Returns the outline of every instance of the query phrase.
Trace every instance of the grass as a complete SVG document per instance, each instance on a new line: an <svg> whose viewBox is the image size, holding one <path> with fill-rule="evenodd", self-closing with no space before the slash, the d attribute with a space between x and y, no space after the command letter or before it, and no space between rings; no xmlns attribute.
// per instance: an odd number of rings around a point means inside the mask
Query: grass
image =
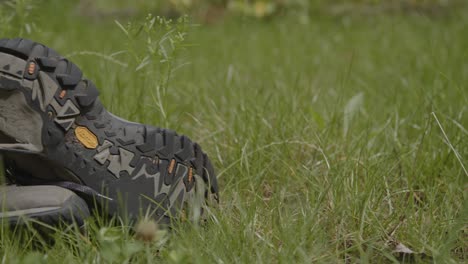
<svg viewBox="0 0 468 264"><path fill-rule="evenodd" d="M198 26L190 28L185 50L180 53L172 66L175 70L166 84L164 74L166 69L153 65L135 73L135 61L124 55L106 56L128 48L126 37L111 19L91 20L77 16L68 5L53 1L50 5L38 6L20 21L35 21L30 33L14 24L4 31L9 38L19 34L47 44L73 60L100 89L102 101L113 112L127 119L172 128L199 142L215 162L219 175L221 190L221 203L206 226L199 227L181 223L172 233L161 234L155 244L143 245L133 239L128 227L100 226L91 221L89 233L84 236L72 231L57 232L54 243L44 242L40 235L30 230L13 233L3 228L0 240L0 251L3 263L89 263L93 262L242 263L356 263L399 262L398 255L392 252L395 244L401 243L415 251L416 262L457 263L468 259L467 226L468 88L468 10L463 9L439 16L405 14L329 17L325 16L311 17L308 24L299 24L295 18L277 18L267 22L235 19L211 26Z"/></svg>

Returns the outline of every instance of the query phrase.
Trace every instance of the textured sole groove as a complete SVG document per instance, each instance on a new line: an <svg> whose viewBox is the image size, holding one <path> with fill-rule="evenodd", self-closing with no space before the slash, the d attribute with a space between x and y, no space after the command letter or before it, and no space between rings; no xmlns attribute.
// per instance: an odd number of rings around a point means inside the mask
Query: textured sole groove
<svg viewBox="0 0 468 264"><path fill-rule="evenodd" d="M215 171L208 157L198 145L185 136L180 136L172 130L157 128L126 121L112 115L104 109L98 98L99 92L92 82L83 78L82 71L74 64L46 46L24 39L0 39L0 56L12 58L13 63L0 62L0 73L28 80L30 88L20 85L19 81L13 81L0 74L0 90L13 90L19 88L30 101L32 106L43 115L44 128L42 132L42 139L45 151L44 157L52 163L78 178L81 182L97 191L103 190L116 200L121 195L128 197L126 206L132 215L138 214L139 210L138 204L155 208L159 219L167 218L167 212L174 214L183 209L180 205L197 203L189 200L198 197L194 192L212 193L218 199L218 187ZM156 205L143 197L149 197L163 206ZM110 206L111 211L119 211L119 205ZM42 177L30 171L25 171L34 177ZM205 184L196 184L199 179ZM33 91L40 95L33 97ZM22 171L21 167L12 170Z"/></svg>

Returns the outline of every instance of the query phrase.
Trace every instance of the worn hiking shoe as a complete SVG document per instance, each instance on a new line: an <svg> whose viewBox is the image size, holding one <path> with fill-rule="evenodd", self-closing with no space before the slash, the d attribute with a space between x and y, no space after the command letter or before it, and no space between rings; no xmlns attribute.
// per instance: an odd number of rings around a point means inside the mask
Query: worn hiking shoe
<svg viewBox="0 0 468 264"><path fill-rule="evenodd" d="M171 130L130 122L115 116L107 111L98 99L98 91L91 81L83 78L82 73L77 66L46 46L24 39L0 39L0 152L4 153L6 166L11 175L22 175L18 181L26 185L30 181L52 184L58 182L83 195L92 197L100 207L106 208L111 215L119 214L135 217L142 214L151 214L161 222L169 222L180 215L182 211L191 212L195 216L199 215L208 201L218 201L218 186L214 169L210 161L199 145Z"/></svg>

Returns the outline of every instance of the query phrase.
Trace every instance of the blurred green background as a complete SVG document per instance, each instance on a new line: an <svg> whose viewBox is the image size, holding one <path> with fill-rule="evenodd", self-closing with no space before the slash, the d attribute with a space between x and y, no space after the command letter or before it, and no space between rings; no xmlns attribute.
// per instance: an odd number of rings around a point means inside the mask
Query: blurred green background
<svg viewBox="0 0 468 264"><path fill-rule="evenodd" d="M98 226L83 235L57 232L54 244L45 243L37 233L30 232L20 237L2 232L0 239L0 251L6 263L93 263L97 262L236 263L396 263L408 261L420 263L459 263L468 260L467 220L468 94L468 1L446 0L355 1L295 0L260 1L223 0L122 1L0 0L0 35L7 37L27 37L50 46L75 62L100 90L103 103L111 111L127 119L173 129L200 143L212 159L219 175L222 201L204 227L180 225L153 244L144 245L133 239L130 227ZM404 245L414 253L402 254L398 246Z"/></svg>

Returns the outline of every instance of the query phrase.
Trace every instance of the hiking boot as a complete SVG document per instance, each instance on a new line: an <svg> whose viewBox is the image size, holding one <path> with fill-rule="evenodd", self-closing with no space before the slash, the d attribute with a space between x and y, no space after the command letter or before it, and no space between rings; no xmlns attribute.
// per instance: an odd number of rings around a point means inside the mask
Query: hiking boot
<svg viewBox="0 0 468 264"><path fill-rule="evenodd" d="M108 112L99 100L99 92L92 82L84 78L80 69L74 64L51 49L41 44L25 39L0 39L0 152L4 153L6 166L13 176L22 175L23 184L43 182L49 184L60 182L65 187L93 197L99 206L106 209L112 215L118 214L134 217L143 214L151 214L161 222L169 222L172 218L180 216L181 211L190 211L195 216L201 214L207 201L218 201L218 186L214 169L209 159L200 146L185 136L179 135L172 130L154 127L124 120Z"/></svg>

